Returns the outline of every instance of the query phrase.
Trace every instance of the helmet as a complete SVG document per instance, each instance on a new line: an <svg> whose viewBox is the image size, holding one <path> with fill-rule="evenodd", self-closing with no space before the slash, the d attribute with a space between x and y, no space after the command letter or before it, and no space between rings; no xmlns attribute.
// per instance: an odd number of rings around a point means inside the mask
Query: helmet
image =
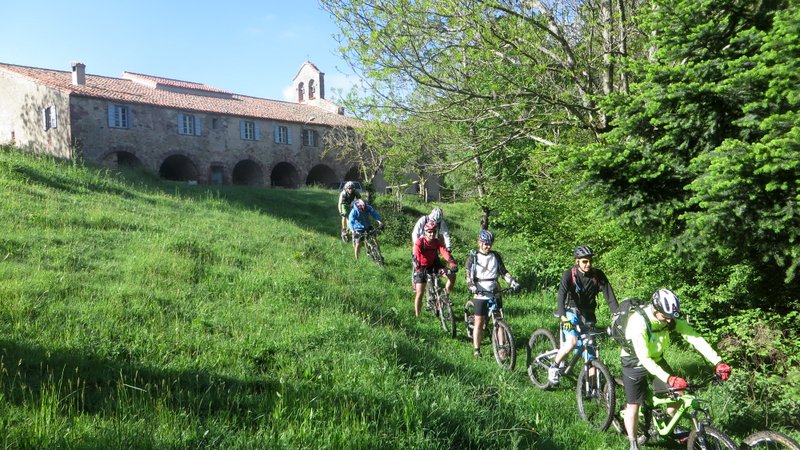
<svg viewBox="0 0 800 450"><path fill-rule="evenodd" d="M478 240L484 243L489 245L493 244L494 238L493 234L490 231L486 230L481 230L479 233Z"/></svg>
<svg viewBox="0 0 800 450"><path fill-rule="evenodd" d="M439 223L440 222L443 215L442 210L438 207L433 209L429 215L429 220Z"/></svg>
<svg viewBox="0 0 800 450"><path fill-rule="evenodd" d="M355 184L351 181L349 181L344 184L344 189L351 189L355 188Z"/></svg>
<svg viewBox="0 0 800 450"><path fill-rule="evenodd" d="M363 200L359 199L355 201L355 207L360 211L364 211L366 206L366 204Z"/></svg>
<svg viewBox="0 0 800 450"><path fill-rule="evenodd" d="M594 256L594 252L590 247L585 245L581 245L576 248L573 255L574 259L586 258L590 258Z"/></svg>
<svg viewBox="0 0 800 450"><path fill-rule="evenodd" d="M435 221L427 221L424 226L424 229L425 231L432 230L435 232L437 229L437 225Z"/></svg>
<svg viewBox="0 0 800 450"><path fill-rule="evenodd" d="M651 301L655 309L659 312L670 318L678 318L680 315L680 304L678 296L668 289L661 289L653 294Z"/></svg>

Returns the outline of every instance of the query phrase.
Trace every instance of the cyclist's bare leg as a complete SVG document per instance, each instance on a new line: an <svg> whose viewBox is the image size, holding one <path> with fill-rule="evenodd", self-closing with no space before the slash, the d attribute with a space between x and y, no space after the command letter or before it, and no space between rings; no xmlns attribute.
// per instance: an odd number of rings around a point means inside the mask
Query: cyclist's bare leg
<svg viewBox="0 0 800 450"><path fill-rule="evenodd" d="M640 405L636 404L627 403L625 413L624 422L628 437L631 444L631 448L638 448L637 439L638 417Z"/></svg>
<svg viewBox="0 0 800 450"><path fill-rule="evenodd" d="M353 242L354 247L355 259L358 260L359 256L359 251L363 244L363 242L362 244L363 238L356 240L355 238Z"/></svg>
<svg viewBox="0 0 800 450"><path fill-rule="evenodd" d="M449 295L452 289L453 285L455 281L455 274L450 274L446 276L445 292Z"/></svg>
<svg viewBox="0 0 800 450"><path fill-rule="evenodd" d="M422 302L422 297L425 292L426 288L426 282L420 283L415 283L415 293L414 306L415 316L419 318Z"/></svg>
<svg viewBox="0 0 800 450"><path fill-rule="evenodd" d="M473 341L473 348L476 349L480 348L480 346L483 336L484 325L487 319L487 316L479 316L474 316Z"/></svg>
<svg viewBox="0 0 800 450"><path fill-rule="evenodd" d="M569 333L561 333L562 337L559 350L556 355L555 362L556 365L560 364L566 357L575 347L577 344L577 337Z"/></svg>

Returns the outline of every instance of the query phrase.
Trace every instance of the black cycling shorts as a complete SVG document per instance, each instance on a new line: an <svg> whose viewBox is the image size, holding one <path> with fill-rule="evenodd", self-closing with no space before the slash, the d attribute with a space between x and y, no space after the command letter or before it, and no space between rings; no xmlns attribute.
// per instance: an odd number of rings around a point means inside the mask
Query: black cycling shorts
<svg viewBox="0 0 800 450"><path fill-rule="evenodd" d="M473 299L474 308L474 312L475 316L488 316L489 308L489 299ZM496 308L502 309L502 299L496 297L495 301L497 305Z"/></svg>
<svg viewBox="0 0 800 450"><path fill-rule="evenodd" d="M638 358L632 357L622 357L621 361L622 365L622 372L624 389L627 403L640 405L644 403L648 394L648 378L650 375L644 367L639 364ZM662 393L667 391L667 384L660 380L654 377L653 384L653 390L657 393ZM657 363L668 373L673 373L671 368L663 359Z"/></svg>

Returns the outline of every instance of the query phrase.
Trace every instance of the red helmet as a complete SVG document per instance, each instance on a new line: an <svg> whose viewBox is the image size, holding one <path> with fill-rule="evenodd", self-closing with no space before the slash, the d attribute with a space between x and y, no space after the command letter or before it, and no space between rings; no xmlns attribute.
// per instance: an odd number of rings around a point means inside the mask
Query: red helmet
<svg viewBox="0 0 800 450"><path fill-rule="evenodd" d="M435 232L437 229L437 225L435 221L427 221L424 226L424 230L426 231L431 230Z"/></svg>

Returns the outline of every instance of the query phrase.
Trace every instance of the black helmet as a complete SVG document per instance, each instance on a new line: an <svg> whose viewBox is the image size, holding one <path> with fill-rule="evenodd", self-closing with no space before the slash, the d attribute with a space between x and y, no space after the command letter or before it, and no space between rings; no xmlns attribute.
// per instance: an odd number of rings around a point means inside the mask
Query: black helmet
<svg viewBox="0 0 800 450"><path fill-rule="evenodd" d="M585 245L581 245L576 248L574 252L573 257L576 259L586 258L590 258L594 256L594 252L590 247Z"/></svg>

